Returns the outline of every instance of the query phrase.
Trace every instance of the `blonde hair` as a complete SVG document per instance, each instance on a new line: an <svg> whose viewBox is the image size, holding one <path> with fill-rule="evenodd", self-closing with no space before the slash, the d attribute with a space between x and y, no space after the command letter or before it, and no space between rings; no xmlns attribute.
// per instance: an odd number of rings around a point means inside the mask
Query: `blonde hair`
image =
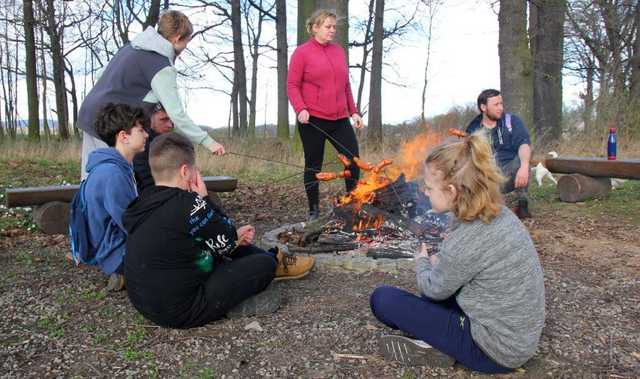
<svg viewBox="0 0 640 379"><path fill-rule="evenodd" d="M166 39L176 36L179 36L181 40L190 37L193 33L193 28L192 24L186 15L179 11L171 10L162 14L158 23L158 33L162 35Z"/></svg>
<svg viewBox="0 0 640 379"><path fill-rule="evenodd" d="M313 30L314 24L319 26L323 24L326 19L331 17L337 20L337 14L329 10L323 9L319 9L314 11L306 21L306 29L308 33L312 36L314 35Z"/></svg>
<svg viewBox="0 0 640 379"><path fill-rule="evenodd" d="M442 145L434 149L428 156L425 163L429 168L442 171L444 186L453 185L458 193L452 210L456 217L465 221L472 221L479 218L484 222L488 223L499 214L503 200L501 192L501 186L505 179L496 165L490 145L482 132L477 132L460 141Z"/></svg>

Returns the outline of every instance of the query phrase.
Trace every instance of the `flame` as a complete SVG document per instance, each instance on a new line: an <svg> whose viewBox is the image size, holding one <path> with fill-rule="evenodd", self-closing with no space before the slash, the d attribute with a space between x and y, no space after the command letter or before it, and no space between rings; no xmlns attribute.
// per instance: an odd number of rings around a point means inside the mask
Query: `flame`
<svg viewBox="0 0 640 379"><path fill-rule="evenodd" d="M427 155L428 150L440 143L442 139L440 135L432 131L427 126L427 130L418 135L413 139L402 144L396 159L392 161L384 159L375 166L363 161L354 161L358 166L362 168L364 176L350 193L339 197L336 202L337 207L352 204L354 215L358 214L364 204L374 203L376 191L385 188L395 181L403 172L407 181L413 180L422 174L423 163ZM355 218L352 230L357 233L357 240L361 242L368 242L372 240L368 237L359 234L367 229L379 229L384 223L384 217L379 214L374 217L367 216Z"/></svg>
<svg viewBox="0 0 640 379"><path fill-rule="evenodd" d="M403 172L407 181L413 180L422 174L423 164L429 150L441 143L443 137L429 129L414 137L415 138L402 144L400 151L394 161L394 165L387 170L389 177L395 181Z"/></svg>

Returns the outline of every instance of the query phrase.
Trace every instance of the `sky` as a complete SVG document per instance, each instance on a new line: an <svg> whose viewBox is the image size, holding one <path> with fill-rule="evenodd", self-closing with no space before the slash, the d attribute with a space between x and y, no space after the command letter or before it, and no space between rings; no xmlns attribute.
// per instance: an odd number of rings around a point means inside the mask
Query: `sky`
<svg viewBox="0 0 640 379"><path fill-rule="evenodd" d="M439 10L434 21L426 107L427 117L444 113L453 107L473 104L480 91L486 88L499 88L498 23L497 9L492 9L489 0L446 0ZM391 67L385 68L385 75L393 81L403 83L402 87L383 82L382 93L382 117L384 123L400 123L414 119L421 114L421 96L426 54L426 37L418 31L413 31L402 37L401 44L397 45L382 60ZM227 125L229 106L229 96L208 90L190 90L184 92L187 109L196 123L218 127ZM257 124L275 123L277 115L277 90L275 62L266 59L259 73ZM288 2L288 22L289 55L293 54L296 44L296 15L295 2ZM365 19L367 10L365 0L350 0L350 18ZM580 89L567 78L564 84L565 105L575 103ZM359 70L351 69L352 90L355 96L358 84ZM353 48L350 54L351 62L360 61L360 51ZM290 121L294 122L293 110L290 106ZM388 12L384 17L394 17ZM396 1L395 6L404 2Z"/></svg>

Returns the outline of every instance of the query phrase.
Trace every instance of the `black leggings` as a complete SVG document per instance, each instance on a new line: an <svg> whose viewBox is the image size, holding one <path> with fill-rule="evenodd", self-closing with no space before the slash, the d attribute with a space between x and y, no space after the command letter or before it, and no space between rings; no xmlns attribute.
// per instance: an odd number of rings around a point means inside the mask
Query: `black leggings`
<svg viewBox="0 0 640 379"><path fill-rule="evenodd" d="M188 324L181 327L185 328L201 326L223 317L230 310L244 300L264 290L274 280L277 263L274 254L252 245L248 246L240 246L233 254L233 259L216 264L213 271L204 285L204 296L206 303L204 311L191 320Z"/></svg>
<svg viewBox="0 0 640 379"><path fill-rule="evenodd" d="M314 117L310 117L309 124L302 124L298 123L298 128L304 149L305 165L304 183L307 195L309 210L318 209L319 203L319 184L314 174L322 170L325 142L327 138L337 151L351 160L354 156L359 157L358 145L356 137L348 118L340 119L335 121L322 119ZM360 172L358 167L354 163L349 168L351 172L351 178L345 178L345 187L347 191L351 191L356 186ZM342 166L327 171L337 172L342 170ZM328 134L331 138L327 137Z"/></svg>

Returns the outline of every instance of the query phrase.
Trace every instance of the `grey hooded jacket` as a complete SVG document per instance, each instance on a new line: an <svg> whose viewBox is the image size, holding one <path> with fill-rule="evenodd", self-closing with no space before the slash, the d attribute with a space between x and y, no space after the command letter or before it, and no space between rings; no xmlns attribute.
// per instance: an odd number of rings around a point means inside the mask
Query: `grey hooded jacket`
<svg viewBox="0 0 640 379"><path fill-rule="evenodd" d="M478 219L471 222L462 222L454 218L449 232L444 240L435 266L426 258L417 258L416 269L418 287L423 294L435 300L442 300L454 295L458 304L470 320L471 332L474 342L497 363L510 368L518 367L534 356L541 334L545 317L545 305L543 273L536 250L527 229L509 209L503 205L499 215L488 224Z"/></svg>
<svg viewBox="0 0 640 379"><path fill-rule="evenodd" d="M214 142L208 134L193 122L182 106L177 88L177 72L174 66L175 54L173 47L169 41L159 34L152 27L148 27L145 31L139 34L128 44L121 48L105 68L95 85L85 98L78 113L78 127L95 137L98 137L95 131L94 122L99 111L108 103L123 103L138 107L144 102L156 103L160 101L173 122L176 130L187 137L194 143L209 147Z"/></svg>

